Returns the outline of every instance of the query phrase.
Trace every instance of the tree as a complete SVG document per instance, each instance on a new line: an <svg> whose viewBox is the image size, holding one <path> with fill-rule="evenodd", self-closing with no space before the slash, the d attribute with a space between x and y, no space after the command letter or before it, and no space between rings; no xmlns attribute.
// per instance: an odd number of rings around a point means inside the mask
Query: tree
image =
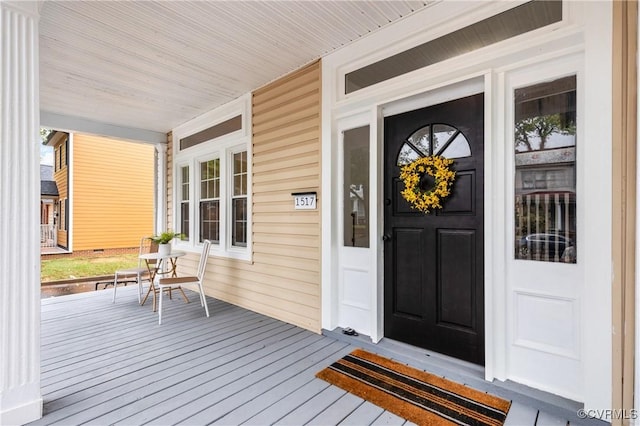
<svg viewBox="0 0 640 426"><path fill-rule="evenodd" d="M545 150L549 136L555 133L567 135L575 134L575 124L570 123L566 124L562 119L560 114L551 114L553 115L539 116L522 119L517 122L515 128L516 146L520 146L524 147L526 151L530 151L535 150L530 141L531 136L536 136L540 139L539 150Z"/></svg>
<svg viewBox="0 0 640 426"><path fill-rule="evenodd" d="M47 140L49 136L53 131L52 129L40 128L40 133L41 141L43 145L46 144Z"/></svg>

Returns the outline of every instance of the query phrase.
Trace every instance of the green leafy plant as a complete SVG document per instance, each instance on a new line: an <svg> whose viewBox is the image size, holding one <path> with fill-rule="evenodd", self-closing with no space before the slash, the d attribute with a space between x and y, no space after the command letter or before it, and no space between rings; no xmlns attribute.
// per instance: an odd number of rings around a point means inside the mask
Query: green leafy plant
<svg viewBox="0 0 640 426"><path fill-rule="evenodd" d="M184 234L171 231L165 231L158 235L156 235L149 238L155 243L160 244L166 244L170 243L173 239L178 238L182 239L185 238Z"/></svg>

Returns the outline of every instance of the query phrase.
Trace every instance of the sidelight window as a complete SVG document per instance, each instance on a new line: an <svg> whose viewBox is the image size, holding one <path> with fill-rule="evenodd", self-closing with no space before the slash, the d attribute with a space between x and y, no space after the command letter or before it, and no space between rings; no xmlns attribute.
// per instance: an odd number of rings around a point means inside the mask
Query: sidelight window
<svg viewBox="0 0 640 426"><path fill-rule="evenodd" d="M343 133L344 161L343 165L344 175L343 200L344 246L369 248L369 129L368 125L363 127L347 130Z"/></svg>
<svg viewBox="0 0 640 426"><path fill-rule="evenodd" d="M514 125L515 155L515 258L520 259L553 262L575 263L577 258L576 247L576 93L576 76L572 76L517 89L514 93L515 121Z"/></svg>

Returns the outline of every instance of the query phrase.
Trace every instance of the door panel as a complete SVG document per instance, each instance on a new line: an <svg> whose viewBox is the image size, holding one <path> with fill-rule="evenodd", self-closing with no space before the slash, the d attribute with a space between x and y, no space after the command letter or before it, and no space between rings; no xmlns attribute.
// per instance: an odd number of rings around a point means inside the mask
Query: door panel
<svg viewBox="0 0 640 426"><path fill-rule="evenodd" d="M422 251L423 229L415 229L401 228L394 230L393 239L395 243L395 249L396 257L395 261L396 269L395 273L396 277L395 296L394 294L395 303L394 310L398 315L402 315L408 318L413 317L420 320L422 316L422 305L421 301L423 294L423 289L420 281L422 262L424 255Z"/></svg>
<svg viewBox="0 0 640 426"><path fill-rule="evenodd" d="M475 230L459 230L439 229L437 241L438 271L438 293L439 297L438 310L438 325L466 328L473 331L475 323L475 314L474 309L475 289L474 285L475 275L473 259L475 259Z"/></svg>
<svg viewBox="0 0 640 426"><path fill-rule="evenodd" d="M475 196L476 192L475 185L475 172L472 170L460 171L459 169L456 173L456 191L450 195L443 207L443 209L436 213L440 216L456 214L462 214L475 215Z"/></svg>
<svg viewBox="0 0 640 426"><path fill-rule="evenodd" d="M393 212L394 216L398 216L405 215L414 216L416 212L404 199L401 194L401 192L404 188L404 184L402 180L397 177L393 177L393 186L394 188L392 198L393 196Z"/></svg>
<svg viewBox="0 0 640 426"><path fill-rule="evenodd" d="M385 336L480 364L484 364L483 199L483 95L480 94L385 118L385 280ZM441 155L455 159L452 167L457 173L451 195L443 202L443 209L426 214L413 209L401 195L403 183L399 178L401 165L427 155Z"/></svg>

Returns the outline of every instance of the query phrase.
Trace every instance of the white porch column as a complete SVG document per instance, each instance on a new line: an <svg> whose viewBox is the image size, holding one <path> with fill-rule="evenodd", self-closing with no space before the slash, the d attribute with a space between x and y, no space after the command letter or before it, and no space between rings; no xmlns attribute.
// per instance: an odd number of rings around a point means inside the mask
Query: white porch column
<svg viewBox="0 0 640 426"><path fill-rule="evenodd" d="M0 0L0 236L0 335L0 425L22 424L42 417L42 401L40 389L40 268L39 235L39 144L38 6L36 2L11 2Z"/></svg>
<svg viewBox="0 0 640 426"><path fill-rule="evenodd" d="M156 199L156 227L155 232L158 233L165 231L168 227L167 220L167 144L156 144L156 188L157 192Z"/></svg>

